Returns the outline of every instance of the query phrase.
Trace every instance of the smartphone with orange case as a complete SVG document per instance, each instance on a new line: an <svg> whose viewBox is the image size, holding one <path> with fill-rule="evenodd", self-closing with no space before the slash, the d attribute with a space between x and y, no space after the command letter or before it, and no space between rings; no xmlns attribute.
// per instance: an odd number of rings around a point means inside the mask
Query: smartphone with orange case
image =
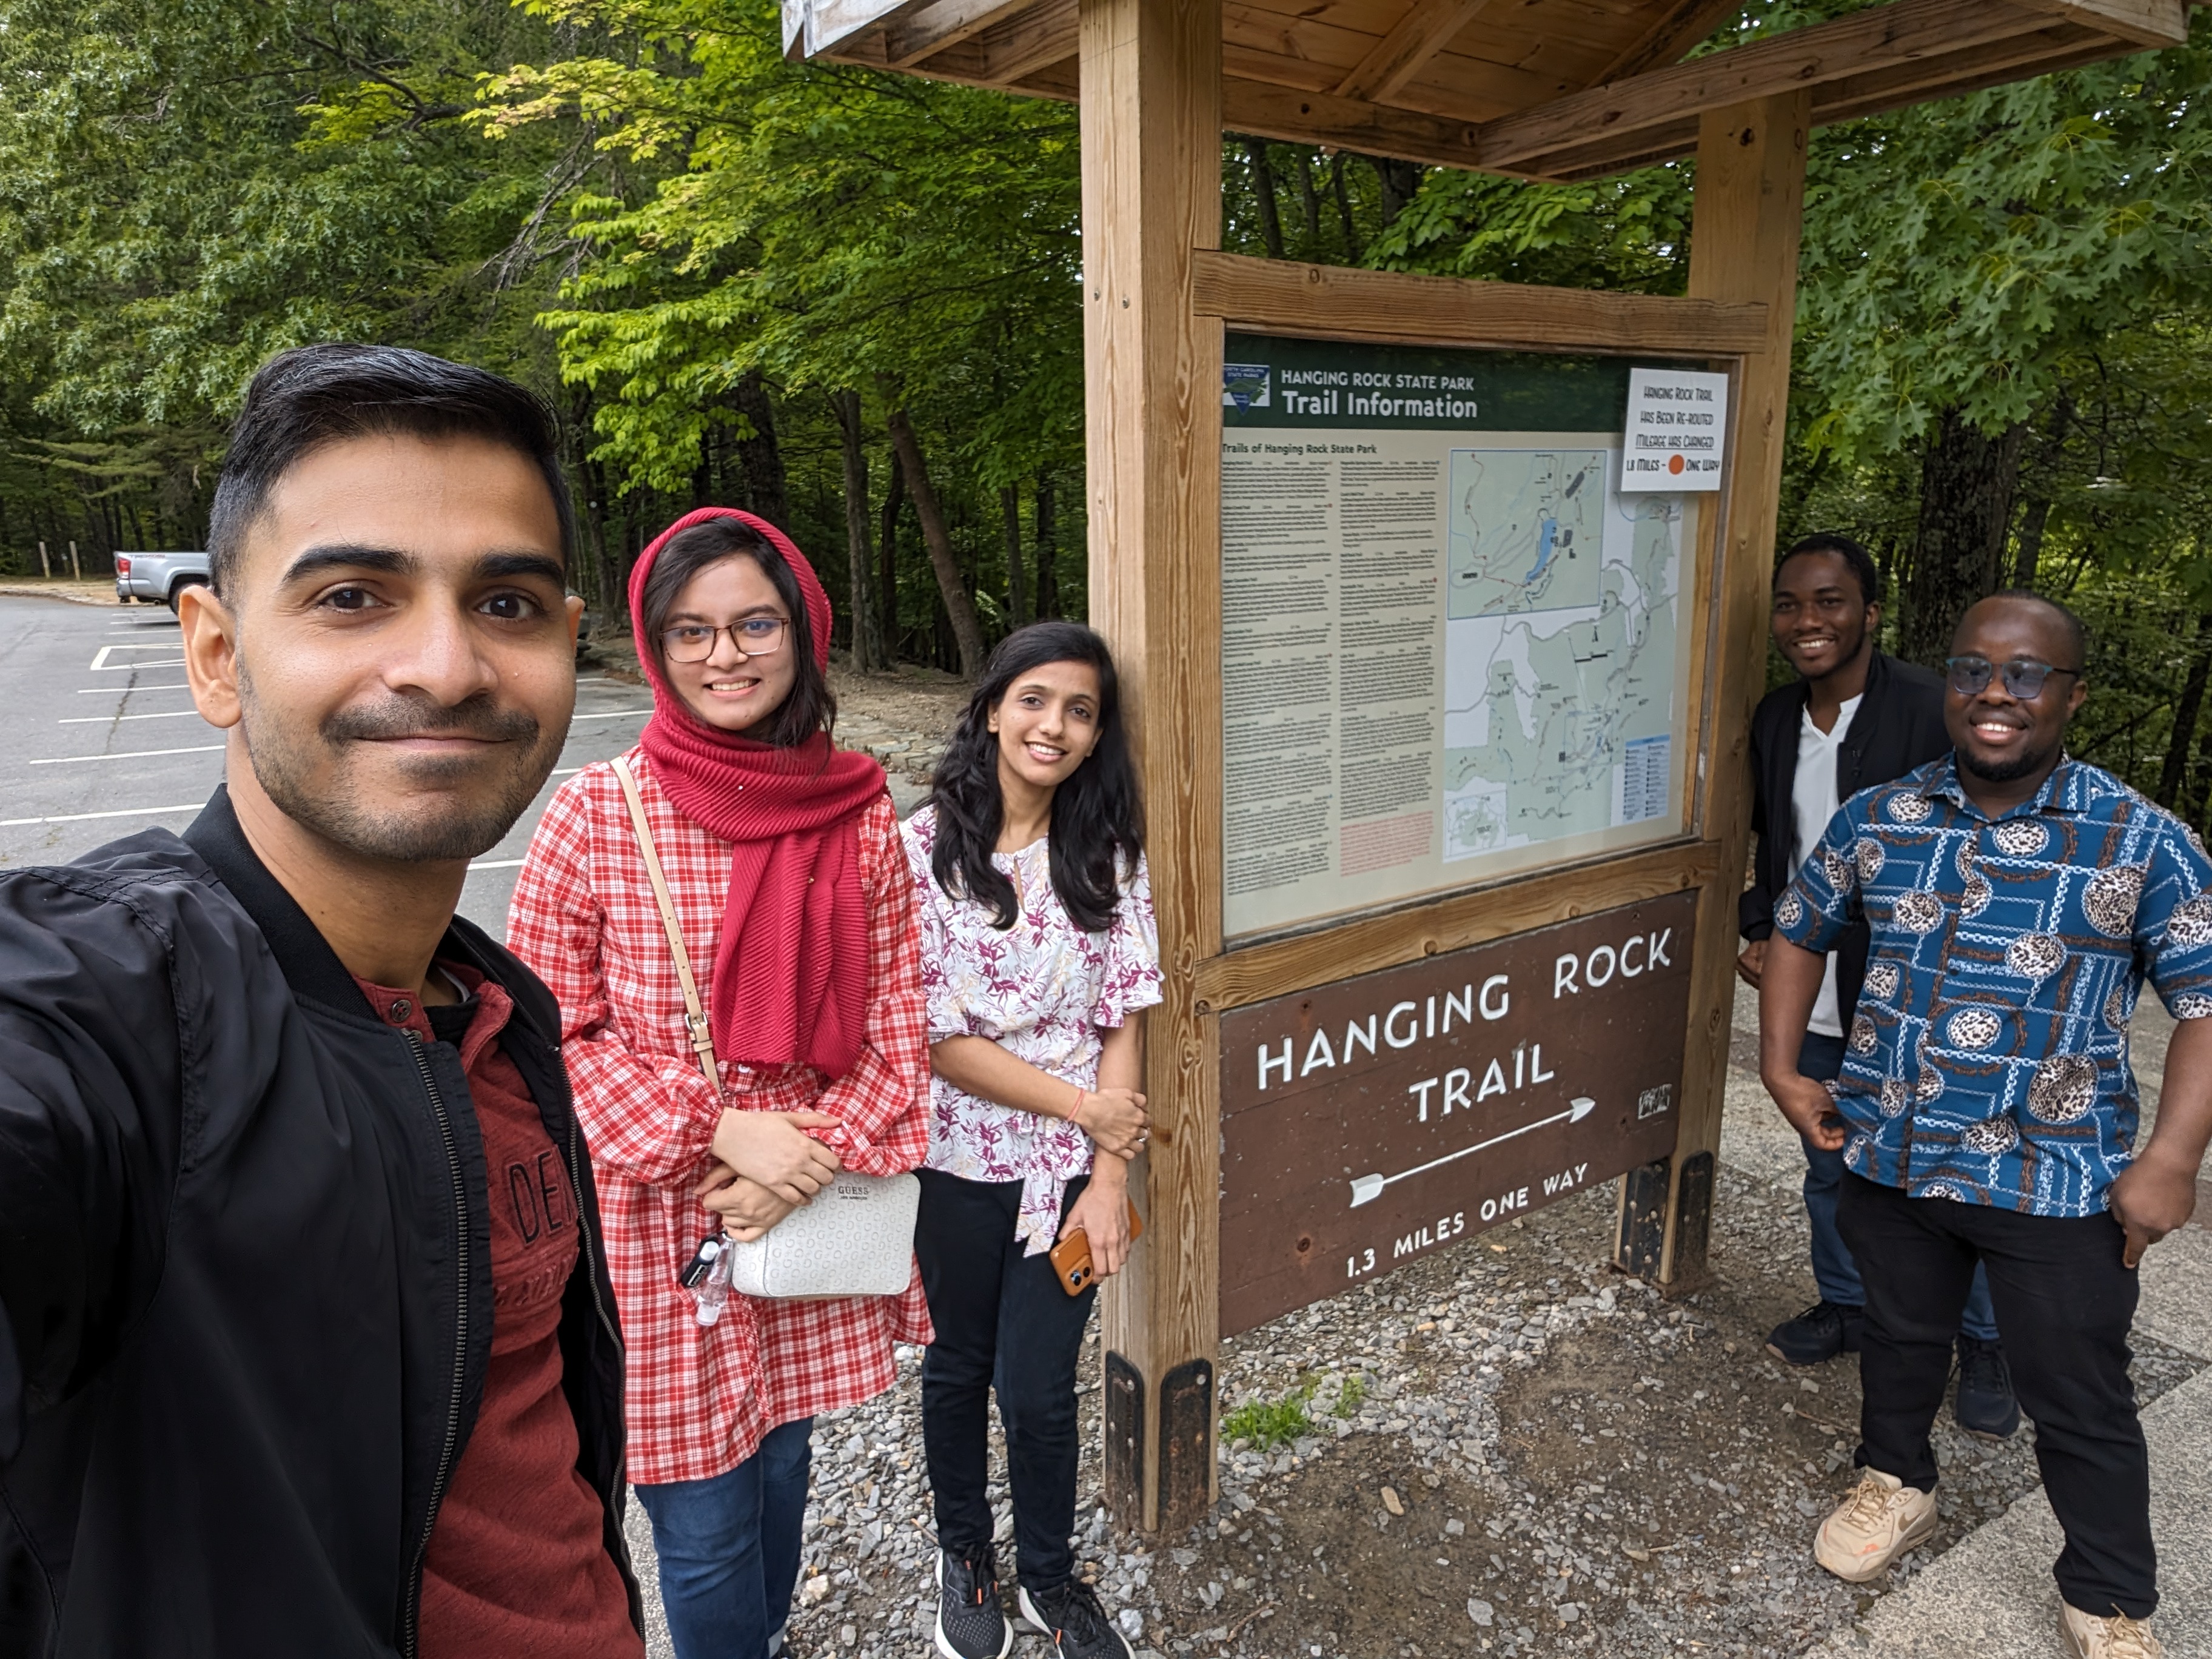
<svg viewBox="0 0 2212 1659"><path fill-rule="evenodd" d="M1055 1244L1048 1254L1064 1292L1072 1297L1079 1295L1093 1283L1094 1270L1087 1235L1079 1228ZM1143 1232L1143 1223L1133 1200L1128 1200L1128 1237L1133 1243Z"/></svg>

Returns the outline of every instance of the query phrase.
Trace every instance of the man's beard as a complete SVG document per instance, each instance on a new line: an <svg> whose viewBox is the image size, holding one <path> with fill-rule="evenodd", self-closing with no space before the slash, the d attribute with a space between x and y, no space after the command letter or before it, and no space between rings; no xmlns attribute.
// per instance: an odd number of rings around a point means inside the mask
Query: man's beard
<svg viewBox="0 0 2212 1659"><path fill-rule="evenodd" d="M261 788L284 815L349 853L388 862L442 862L472 859L496 845L519 819L550 775L560 741L544 742L538 720L525 709L497 708L481 697L449 708L425 700L393 696L376 703L347 708L325 717L308 744L258 704L243 660L238 667L242 729L249 758ZM417 777L432 782L447 780L464 787L428 793L404 810L379 810L380 802L364 797L343 762L361 742L403 735L453 735L504 742L504 775L465 786L501 765L490 757L420 757L407 763ZM325 760L332 787L318 787L316 763Z"/></svg>
<svg viewBox="0 0 2212 1659"><path fill-rule="evenodd" d="M1960 768L1978 780L1988 783L2008 783L2031 775L2048 763L2057 752L2054 745L2038 751L2025 752L2008 760L1994 763L1978 762L1962 747L1956 751L1956 758Z"/></svg>

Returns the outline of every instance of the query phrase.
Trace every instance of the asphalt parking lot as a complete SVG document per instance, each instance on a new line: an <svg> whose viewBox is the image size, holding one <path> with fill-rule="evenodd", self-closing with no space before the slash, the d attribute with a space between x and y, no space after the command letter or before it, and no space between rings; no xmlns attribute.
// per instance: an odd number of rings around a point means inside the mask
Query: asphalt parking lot
<svg viewBox="0 0 2212 1659"><path fill-rule="evenodd" d="M178 626L166 608L141 605L97 607L47 599L0 596L0 704L12 712L0 726L0 870L68 860L110 842L154 828L181 832L222 777L223 733L198 718L185 684ZM643 688L586 673L579 683L576 715L557 768L530 810L500 844L473 864L460 907L464 914L503 939L507 901L531 835L552 790L581 766L621 753L634 743L651 706Z"/></svg>

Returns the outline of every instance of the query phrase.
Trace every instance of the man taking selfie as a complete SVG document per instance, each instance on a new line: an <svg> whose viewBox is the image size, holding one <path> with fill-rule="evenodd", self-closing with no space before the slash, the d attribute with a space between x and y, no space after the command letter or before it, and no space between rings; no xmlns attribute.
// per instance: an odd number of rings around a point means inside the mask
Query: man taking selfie
<svg viewBox="0 0 2212 1659"><path fill-rule="evenodd" d="M228 732L224 783L183 837L152 830L64 865L0 877L0 1654L62 1656L641 1656L637 1598L623 1541L622 1357L586 1157L570 1107L552 998L514 957L453 913L471 860L501 838L550 775L571 720L577 606L563 586L574 530L547 410L499 377L407 350L328 345L281 355L256 375L234 430L210 519L212 587L187 590L180 612L186 671L199 713Z"/></svg>
<svg viewBox="0 0 2212 1659"><path fill-rule="evenodd" d="M2069 611L2033 594L2002 593L1971 607L1954 634L1945 714L1954 753L1848 801L1775 909L1761 991L1762 1080L1795 1128L1844 1158L1838 1223L1865 1277L1860 1482L1818 1530L1815 1559L1851 1583L1875 1578L1936 1529L1937 1468L1929 1435L1948 1374L1950 1343L1977 1265L1984 1266L2049 1501L2066 1538L2056 1565L2061 1639L2076 1659L2158 1659L2149 1621L2157 1602L2147 1453L2128 1365L2143 1251L2189 1218L2212 1124L2212 866L2193 831L2110 775L2064 756L2064 731L2085 698L2082 629ZM1833 1091L1798 1072L1796 1055L1820 985L1823 957L1860 918L1871 926L1872 957ZM2154 1129L2142 1144L2126 1030L2146 978L2176 1018Z"/></svg>
<svg viewBox="0 0 2212 1659"><path fill-rule="evenodd" d="M1861 788L1890 781L1949 750L1941 679L1923 668L1886 655L1875 645L1881 614L1881 574L1870 553L1853 538L1829 532L1799 540L1777 563L1770 621L1776 647L1801 678L1769 693L1754 713L1750 742L1757 853L1753 881L1739 901L1741 932L1748 942L1739 957L1739 975L1757 989L1772 926L1772 905L1818 844L1838 806ZM1814 1365L1859 1350L1865 1297L1859 1268L1835 1226L1842 1156L1806 1140L1803 1189L1819 1301L1770 1333L1767 1351L1793 1365ZM1983 1272L1978 1269L1960 1328L1954 1415L1962 1429L1986 1438L2004 1438L2016 1431L2020 1419ZM1836 1079L1868 963L1869 933L1863 920L1850 926L1826 957L1823 981L1796 1060L1800 1073L1824 1084Z"/></svg>

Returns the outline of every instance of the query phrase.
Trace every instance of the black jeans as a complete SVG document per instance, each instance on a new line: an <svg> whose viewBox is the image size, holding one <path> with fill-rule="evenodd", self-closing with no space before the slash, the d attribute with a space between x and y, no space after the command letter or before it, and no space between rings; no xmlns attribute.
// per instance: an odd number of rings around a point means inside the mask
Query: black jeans
<svg viewBox="0 0 2212 1659"><path fill-rule="evenodd" d="M1928 1432L1944 1396L1955 1334L1978 1261L1984 1264L2020 1404L2035 1425L2037 1457L2047 1496L2068 1540L2054 1570L2063 1599L2084 1613L2148 1618L2156 1607L2155 1558L2149 1522L2148 1455L2130 1376L2128 1336L2139 1296L2138 1275L2122 1266L2123 1231L2108 1213L2080 1219L2040 1217L1940 1199L1920 1199L1845 1172L1839 1202L1838 1229L1860 1264L1868 1294L1861 1359L1863 1399L1861 1462L1923 1491L1934 1489L1938 1474Z"/></svg>
<svg viewBox="0 0 2212 1659"><path fill-rule="evenodd" d="M1066 1583L1074 1569L1072 1547L1079 1456L1076 1370L1096 1286L1072 1297L1063 1291L1046 1255L1027 1255L1015 1234L1022 1182L979 1183L926 1169L917 1171L922 1188L915 1242L936 1337L925 1357L922 1375L922 1425L939 1546L956 1555L969 1555L993 1540L994 1522L988 1498L988 1392L995 1387L1006 1446L1021 1583L1034 1593ZM1087 1176L1069 1183L1063 1200L1062 1219L1087 1183Z"/></svg>

